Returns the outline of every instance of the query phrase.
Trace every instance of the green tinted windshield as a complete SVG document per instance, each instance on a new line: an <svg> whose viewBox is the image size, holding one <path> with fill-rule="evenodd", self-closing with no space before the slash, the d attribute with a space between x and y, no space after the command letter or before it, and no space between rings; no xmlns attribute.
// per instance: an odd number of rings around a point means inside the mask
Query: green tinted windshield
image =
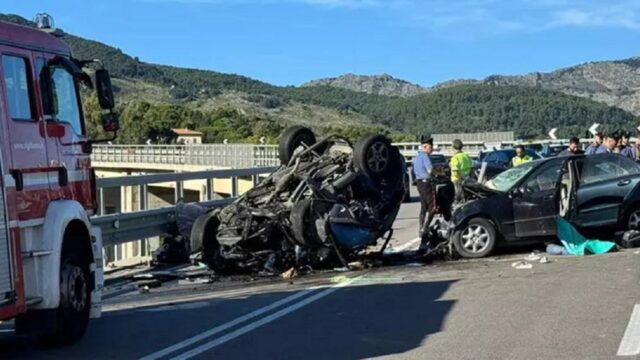
<svg viewBox="0 0 640 360"><path fill-rule="evenodd" d="M532 170L535 165L536 164L532 162L530 162L510 169L503 172L487 182L485 185L490 188L503 192L507 191L516 183L525 176Z"/></svg>

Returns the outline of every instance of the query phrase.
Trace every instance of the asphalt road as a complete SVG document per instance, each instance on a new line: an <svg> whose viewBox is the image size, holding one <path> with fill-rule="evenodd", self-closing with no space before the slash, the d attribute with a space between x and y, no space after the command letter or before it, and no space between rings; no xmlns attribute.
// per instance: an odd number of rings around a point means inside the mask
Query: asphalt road
<svg viewBox="0 0 640 360"><path fill-rule="evenodd" d="M511 264L527 254L505 253L489 259L445 262L424 266L414 263L350 273L325 272L291 280L234 278L210 284L179 285L175 280L144 294L126 287L111 289L102 318L91 322L87 335L79 344L57 349L37 347L0 330L0 359L17 359L323 359L397 358L410 359L612 359L620 350L640 353L640 309L636 321L632 315L635 305L640 302L640 252L627 251L595 257L550 257L551 263L533 263L533 269L517 270ZM398 218L393 248L402 250L415 248L417 204L407 204Z"/></svg>

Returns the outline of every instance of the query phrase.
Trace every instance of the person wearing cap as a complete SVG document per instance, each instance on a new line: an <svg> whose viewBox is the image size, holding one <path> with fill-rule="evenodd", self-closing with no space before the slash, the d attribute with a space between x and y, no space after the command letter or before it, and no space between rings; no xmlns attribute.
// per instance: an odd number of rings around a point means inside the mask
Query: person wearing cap
<svg viewBox="0 0 640 360"><path fill-rule="evenodd" d="M595 154L612 153L613 153L620 139L619 134L615 132L605 137L605 139L603 143L597 150Z"/></svg>
<svg viewBox="0 0 640 360"><path fill-rule="evenodd" d="M569 144L568 148L563 151L558 155L561 156L565 156L580 155L585 153L584 151L580 149L580 140L576 137L572 137L569 142Z"/></svg>
<svg viewBox="0 0 640 360"><path fill-rule="evenodd" d="M534 159L530 156L526 154L525 149L523 145L516 145L514 148L516 152L516 156L512 159L512 163L513 167L515 167L531 161Z"/></svg>
<svg viewBox="0 0 640 360"><path fill-rule="evenodd" d="M424 239L423 233L428 232L428 228L436 210L436 203L435 184L433 180L433 166L429 156L433 151L433 140L430 138L422 138L420 149L413 160L413 171L416 177L417 189L419 193L421 205L419 216L419 236Z"/></svg>
<svg viewBox="0 0 640 360"><path fill-rule="evenodd" d="M592 155L596 153L599 148L603 143L603 134L601 133L597 133L594 137L592 143L586 148L585 153L587 155Z"/></svg>
<svg viewBox="0 0 640 360"><path fill-rule="evenodd" d="M455 201L460 202L464 201L464 192L462 186L463 181L470 176L472 170L473 164L471 157L466 153L462 151L463 143L460 139L455 139L452 144L454 151L454 153L450 161L451 177L451 181L454 185L455 189Z"/></svg>

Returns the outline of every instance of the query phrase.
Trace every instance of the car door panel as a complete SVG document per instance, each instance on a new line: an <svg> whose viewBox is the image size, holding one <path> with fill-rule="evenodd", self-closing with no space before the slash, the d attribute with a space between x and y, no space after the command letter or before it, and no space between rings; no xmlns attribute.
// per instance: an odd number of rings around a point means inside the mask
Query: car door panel
<svg viewBox="0 0 640 360"><path fill-rule="evenodd" d="M559 186L557 185L561 182L563 174L561 170L566 168L567 161L562 159L559 159L549 162L534 172L524 180L522 184L513 195L514 224L516 236L520 239L524 238L554 236L556 232L556 227L555 222L558 215L559 205L557 198Z"/></svg>
<svg viewBox="0 0 640 360"><path fill-rule="evenodd" d="M581 160L584 164L580 183L577 195L578 212L575 222L579 227L593 227L612 226L618 223L623 204L637 186L640 179L635 173L634 164L627 164L623 157L612 155L593 158L589 157ZM598 181L590 182L591 177Z"/></svg>

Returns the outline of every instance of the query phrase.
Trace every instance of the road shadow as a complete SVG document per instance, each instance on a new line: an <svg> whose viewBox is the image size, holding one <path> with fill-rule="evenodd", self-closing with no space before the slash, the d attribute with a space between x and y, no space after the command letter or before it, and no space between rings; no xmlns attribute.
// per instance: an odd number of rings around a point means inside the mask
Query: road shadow
<svg viewBox="0 0 640 360"><path fill-rule="evenodd" d="M441 281L366 285L344 288L327 298L302 309L295 315L286 317L256 330L254 334L228 344L207 354L206 358L243 359L251 358L270 359L359 359L390 355L399 355L423 345L430 336L441 331L447 315L455 305L455 300L440 300L442 296L456 280L451 281Z"/></svg>
<svg viewBox="0 0 640 360"><path fill-rule="evenodd" d="M403 353L421 345L430 335L441 331L445 317L452 310L455 300L438 300L455 281L443 281L408 283L379 283L389 281L399 281L394 276L384 277L372 274L367 283L360 282L337 290L332 294L224 344L201 356L206 358L243 359L251 358L268 359L353 359ZM0 336L0 359L137 359L225 323L293 294L293 292L279 291L245 296L232 299L212 299L129 310L109 312L103 318L92 321L85 337L78 343L60 348L49 348L35 345L27 340L17 340L6 335ZM220 337L289 305L285 305L218 333L204 342ZM322 290L316 291L289 304L293 304Z"/></svg>

